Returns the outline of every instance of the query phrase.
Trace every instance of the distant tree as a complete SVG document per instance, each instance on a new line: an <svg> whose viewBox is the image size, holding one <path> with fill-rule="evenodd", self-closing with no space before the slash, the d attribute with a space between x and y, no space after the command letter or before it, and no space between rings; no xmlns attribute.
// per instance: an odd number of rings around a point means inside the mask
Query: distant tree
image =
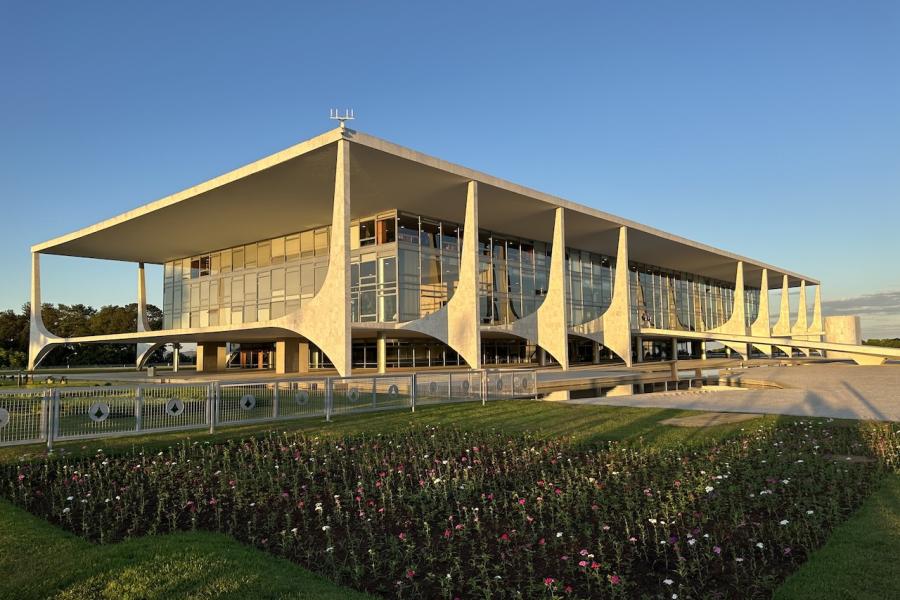
<svg viewBox="0 0 900 600"><path fill-rule="evenodd" d="M876 339L871 339L863 340L863 344L868 345L875 346L896 348L900 348L900 338L880 339Z"/></svg>
<svg viewBox="0 0 900 600"><path fill-rule="evenodd" d="M52 333L64 337L78 337L132 332L137 330L137 303L122 306L108 305L97 309L81 304L68 305L44 303L40 309L45 327ZM136 357L134 344L67 344L53 349L41 364L48 366L111 365L133 363ZM0 368L19 368L26 367L30 325L30 303L26 303L19 314L12 310L0 311ZM162 329L163 317L162 311L153 305L147 305L147 316L151 331ZM151 357L151 361L163 361L165 352L160 349Z"/></svg>

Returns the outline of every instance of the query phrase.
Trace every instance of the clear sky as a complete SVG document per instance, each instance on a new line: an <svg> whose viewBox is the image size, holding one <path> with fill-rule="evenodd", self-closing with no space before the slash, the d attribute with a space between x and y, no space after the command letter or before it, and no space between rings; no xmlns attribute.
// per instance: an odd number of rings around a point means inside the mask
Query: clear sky
<svg viewBox="0 0 900 600"><path fill-rule="evenodd" d="M862 313L865 336L900 336L900 1L816 1L712 2L340 2L336 3L262 2L3 2L0 24L0 309L17 308L28 299L30 246L183 189L331 128L327 109L348 106L357 110L356 128L418 150L654 226L821 279L826 313ZM99 305L135 301L135 266L48 256L43 262L44 301ZM161 278L155 269L148 282L151 301L160 302Z"/></svg>

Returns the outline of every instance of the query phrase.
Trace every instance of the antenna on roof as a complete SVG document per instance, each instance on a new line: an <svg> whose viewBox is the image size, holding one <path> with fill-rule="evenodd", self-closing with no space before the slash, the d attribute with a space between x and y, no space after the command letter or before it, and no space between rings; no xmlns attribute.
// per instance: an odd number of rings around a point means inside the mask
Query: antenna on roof
<svg viewBox="0 0 900 600"><path fill-rule="evenodd" d="M340 128L342 131L346 129L345 122L349 120L354 120L355 117L353 109L344 109L344 113L340 113L338 109L331 109L330 114L330 119L334 120L338 120L340 123Z"/></svg>

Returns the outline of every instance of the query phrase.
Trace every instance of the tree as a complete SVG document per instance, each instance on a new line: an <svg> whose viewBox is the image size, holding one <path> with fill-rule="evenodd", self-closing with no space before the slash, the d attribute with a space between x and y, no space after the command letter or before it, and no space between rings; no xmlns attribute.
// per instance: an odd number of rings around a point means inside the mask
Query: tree
<svg viewBox="0 0 900 600"><path fill-rule="evenodd" d="M81 304L68 305L44 303L41 308L42 319L46 328L51 332L61 337L78 337L132 332L137 330L137 303L122 306L108 305L97 309ZM132 363L136 360L135 344L66 344L52 349L42 364L49 366L121 365ZM0 311L0 367L13 368L23 368L27 363L30 323L30 303L26 303L19 314L12 310ZM163 312L155 305L147 305L147 316L151 330L162 330ZM163 351L159 349L150 360L163 360Z"/></svg>

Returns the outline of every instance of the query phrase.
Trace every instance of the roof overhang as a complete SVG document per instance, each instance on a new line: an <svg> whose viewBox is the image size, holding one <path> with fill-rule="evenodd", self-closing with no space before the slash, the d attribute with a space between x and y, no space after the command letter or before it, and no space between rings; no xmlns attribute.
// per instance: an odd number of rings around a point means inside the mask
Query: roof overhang
<svg viewBox="0 0 900 600"><path fill-rule="evenodd" d="M351 143L351 205L354 218L392 209L463 223L467 181L479 181L479 227L524 239L552 240L553 212L558 206L566 209L566 237L568 246L612 256L616 255L618 228L626 225L630 229L629 248L631 260L733 282L736 261L744 261L745 285L756 287L763 267L769 270L769 288L780 287L784 273L793 287L803 280L816 285L818 280L703 244L441 160L356 131L335 129L201 184L88 227L34 246L31 251L40 253L159 264L172 260L330 224L331 218L337 140L348 139Z"/></svg>

